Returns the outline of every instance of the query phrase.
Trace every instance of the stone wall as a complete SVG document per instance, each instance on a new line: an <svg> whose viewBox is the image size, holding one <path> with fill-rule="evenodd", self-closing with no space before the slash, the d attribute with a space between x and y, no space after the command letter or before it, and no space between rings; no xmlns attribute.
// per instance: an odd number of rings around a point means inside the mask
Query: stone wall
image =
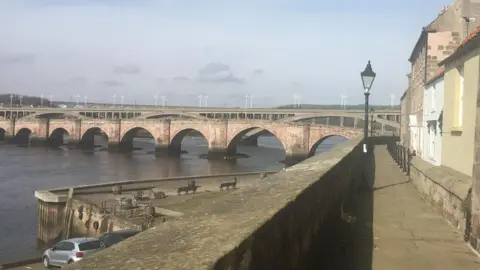
<svg viewBox="0 0 480 270"><path fill-rule="evenodd" d="M471 177L444 166L435 166L423 160L419 157L414 157L411 162L410 173L410 178L412 182L417 188L425 199L436 206L441 212L444 217L449 221L458 229L464 231L466 223L465 214L465 208L468 203L467 196L471 187L472 183Z"/></svg>
<svg viewBox="0 0 480 270"><path fill-rule="evenodd" d="M104 233L114 231L125 229L141 229L140 227L133 223L120 217L111 215L105 215L97 205L84 199L74 198L72 201L72 208L74 211L72 222L71 231L71 237L81 237L85 236L90 237L98 237Z"/></svg>
<svg viewBox="0 0 480 270"><path fill-rule="evenodd" d="M342 253L349 225L345 220L349 220L347 213L351 213L356 190L361 183L366 183L364 175L371 175L366 168L372 168L369 156L363 153L361 139L353 139L327 152L316 156L276 174L272 175L250 187L236 190L227 200L211 201L213 207L199 213L179 218L143 232L112 247L91 256L64 269L195 269L305 269L339 269L334 263L343 260L337 256Z"/></svg>

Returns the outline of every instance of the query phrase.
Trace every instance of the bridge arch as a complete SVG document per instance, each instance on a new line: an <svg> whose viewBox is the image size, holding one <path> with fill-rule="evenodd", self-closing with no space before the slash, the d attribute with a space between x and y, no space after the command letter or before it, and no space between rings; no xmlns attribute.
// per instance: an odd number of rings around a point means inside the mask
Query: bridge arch
<svg viewBox="0 0 480 270"><path fill-rule="evenodd" d="M136 118L139 119L143 119L162 118L166 118L170 116L181 116L189 118L197 119L201 119L203 120L208 119L205 117L197 114L185 112L165 112L161 111L163 112L155 112L141 115Z"/></svg>
<svg viewBox="0 0 480 270"><path fill-rule="evenodd" d="M252 132L253 131L259 131L255 133L255 135L262 132L266 132L274 136L281 144L285 152L287 148L284 141L279 133L273 128L266 126L256 125L252 125L254 126L246 127L244 128L239 131L236 131L227 138L227 152L229 155L233 155L237 153L238 146L244 137L246 135Z"/></svg>
<svg viewBox="0 0 480 270"><path fill-rule="evenodd" d="M21 144L28 144L30 141L31 136L34 135L34 134L31 129L30 129L26 127L21 127L23 128L19 128L15 134L14 139L16 143Z"/></svg>
<svg viewBox="0 0 480 270"><path fill-rule="evenodd" d="M178 130L176 133L172 134L168 148L170 153L176 155L181 154L183 150L182 149L182 142L185 137L192 132L196 132L202 135L203 139L207 142L208 145L209 141L208 138L205 134L205 133L198 129L194 128L183 128L185 129Z"/></svg>
<svg viewBox="0 0 480 270"><path fill-rule="evenodd" d="M351 139L350 136L343 134L332 133L332 134L325 135L325 136L319 139L310 146L308 157L311 157L315 155L318 148L322 143L326 140L330 138L336 137L340 137L346 140L350 140ZM353 135L352 137L354 137Z"/></svg>
<svg viewBox="0 0 480 270"><path fill-rule="evenodd" d="M68 116L72 117L76 119L83 119L88 117L83 116L78 113L74 112L39 112L35 113L29 114L21 118L25 119L42 118L52 118L56 119L60 118L64 118Z"/></svg>
<svg viewBox="0 0 480 270"><path fill-rule="evenodd" d="M154 132L153 132L147 128L138 126L135 126L123 131L122 132L120 138L120 142L128 142L133 140L133 138L137 136L139 132L144 132L151 136L156 140L158 139L154 136Z"/></svg>
<svg viewBox="0 0 480 270"><path fill-rule="evenodd" d="M7 137L8 136L10 135L7 130L1 127L0 128L0 141L4 141Z"/></svg>
<svg viewBox="0 0 480 270"><path fill-rule="evenodd" d="M70 135L66 128L58 127L51 131L49 137L48 137L50 145L54 147L57 147L65 144L65 137L71 136Z"/></svg>
<svg viewBox="0 0 480 270"><path fill-rule="evenodd" d="M89 127L89 128L85 130L82 134L80 138L80 147L90 149L95 148L95 135L104 135L106 138L108 143L108 141L110 136L109 135L106 131L99 127Z"/></svg>
<svg viewBox="0 0 480 270"><path fill-rule="evenodd" d="M324 113L320 114L304 114L290 117L282 119L282 121L287 121L294 122L311 119L315 118L334 117L355 118L359 119L363 121L364 121L364 116L362 115L356 115L341 113ZM391 128L398 129L400 128L400 124L396 122L388 120L378 117L373 117L376 122L386 126L390 126Z"/></svg>

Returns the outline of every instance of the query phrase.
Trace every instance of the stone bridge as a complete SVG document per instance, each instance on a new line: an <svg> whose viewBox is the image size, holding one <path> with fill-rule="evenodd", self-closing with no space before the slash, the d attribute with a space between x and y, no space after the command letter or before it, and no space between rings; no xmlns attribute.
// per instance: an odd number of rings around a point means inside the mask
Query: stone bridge
<svg viewBox="0 0 480 270"><path fill-rule="evenodd" d="M48 143L54 145L62 145L65 136L70 144L77 144L85 148L94 148L94 135L102 134L108 137L108 150L114 152L132 151L133 147L133 140L139 131L147 131L154 138L156 155L178 155L182 153L181 145L183 138L192 131L200 132L208 143L208 157L214 159L224 159L235 155L239 143L248 132L260 128L266 130L275 136L282 144L286 153L286 160L297 161L314 155L316 148L323 140L331 136L341 136L349 139L361 135L363 130L354 128L334 126L272 121L224 120L173 120L151 119L140 120L128 119L105 120L91 119L27 119L11 120L5 119L0 121L0 137L21 140L31 145Z"/></svg>

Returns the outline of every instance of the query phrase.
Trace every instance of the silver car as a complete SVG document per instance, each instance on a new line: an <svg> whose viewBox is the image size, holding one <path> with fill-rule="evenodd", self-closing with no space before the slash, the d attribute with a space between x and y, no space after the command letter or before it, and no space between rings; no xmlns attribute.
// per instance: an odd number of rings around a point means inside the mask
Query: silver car
<svg viewBox="0 0 480 270"><path fill-rule="evenodd" d="M50 266L61 266L79 261L88 255L99 251L105 248L105 245L101 241L96 238L82 237L84 238L74 238L66 240L61 241L54 245L52 248L45 250L42 257L45 268L50 268Z"/></svg>

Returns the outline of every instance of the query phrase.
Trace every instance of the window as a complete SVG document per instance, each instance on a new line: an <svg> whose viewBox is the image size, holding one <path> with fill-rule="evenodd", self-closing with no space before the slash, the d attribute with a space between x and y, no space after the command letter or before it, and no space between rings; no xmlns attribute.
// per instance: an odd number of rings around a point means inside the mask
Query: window
<svg viewBox="0 0 480 270"><path fill-rule="evenodd" d="M458 69L459 77L458 83L459 83L458 87L457 98L457 103L458 101L457 108L457 119L456 127L462 127L463 121L463 106L464 86L464 71L463 66Z"/></svg>
<svg viewBox="0 0 480 270"><path fill-rule="evenodd" d="M81 251L97 249L102 248L102 242L98 240L96 240L92 241L86 242L79 244L79 250Z"/></svg>
<svg viewBox="0 0 480 270"><path fill-rule="evenodd" d="M436 84L434 84L431 91L431 112L435 112L436 95Z"/></svg>

